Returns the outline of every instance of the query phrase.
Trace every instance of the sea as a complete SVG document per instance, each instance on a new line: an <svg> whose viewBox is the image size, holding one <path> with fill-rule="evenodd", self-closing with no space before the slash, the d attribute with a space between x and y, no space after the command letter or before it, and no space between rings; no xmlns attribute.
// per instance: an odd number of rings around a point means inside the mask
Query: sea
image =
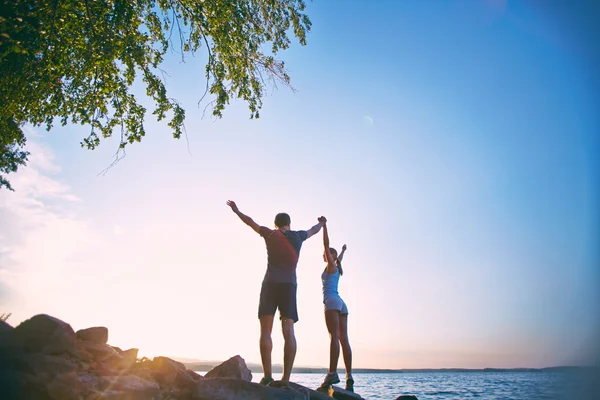
<svg viewBox="0 0 600 400"><path fill-rule="evenodd" d="M600 400L600 396L596 396L587 390L588 385L593 384L591 375L585 373L569 371L537 371L515 372L500 371L502 372L414 372L392 373L354 373L355 391L365 399L379 399L394 400L401 395L414 395L420 400L457 400L464 399L497 400ZM312 389L318 388L325 375L315 373L292 373L292 381ZM253 373L253 382L259 382L261 374ZM339 386L344 387L344 377L340 374L342 381ZM201 376L206 373L202 371L197 371Z"/></svg>

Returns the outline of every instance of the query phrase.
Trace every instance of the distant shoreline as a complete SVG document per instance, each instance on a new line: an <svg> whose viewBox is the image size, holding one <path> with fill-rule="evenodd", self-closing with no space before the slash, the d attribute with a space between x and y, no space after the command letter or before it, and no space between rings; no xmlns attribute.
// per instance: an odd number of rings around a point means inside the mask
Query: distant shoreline
<svg viewBox="0 0 600 400"><path fill-rule="evenodd" d="M352 369L354 373L369 373L373 374L384 373L424 373L447 372L548 372L552 371L561 372L568 372L590 370L596 367L576 366L555 366L557 367L533 368L484 368L480 369L458 368L447 368L399 369L384 369L356 368ZM208 371L218 365L218 362L184 362L186 368L196 371ZM292 373L305 373L326 374L327 368L310 367L294 367ZM247 364L248 368L254 373L262 373L262 367L257 364ZM273 373L282 373L282 365L273 365Z"/></svg>

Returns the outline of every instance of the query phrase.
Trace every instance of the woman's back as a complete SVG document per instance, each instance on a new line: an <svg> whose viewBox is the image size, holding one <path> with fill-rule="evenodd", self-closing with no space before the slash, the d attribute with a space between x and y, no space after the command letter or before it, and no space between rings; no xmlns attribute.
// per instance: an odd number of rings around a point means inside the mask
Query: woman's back
<svg viewBox="0 0 600 400"><path fill-rule="evenodd" d="M339 296L338 289L340 274L339 268L336 267L335 273L329 274L325 270L322 274L323 294L324 298L331 296Z"/></svg>

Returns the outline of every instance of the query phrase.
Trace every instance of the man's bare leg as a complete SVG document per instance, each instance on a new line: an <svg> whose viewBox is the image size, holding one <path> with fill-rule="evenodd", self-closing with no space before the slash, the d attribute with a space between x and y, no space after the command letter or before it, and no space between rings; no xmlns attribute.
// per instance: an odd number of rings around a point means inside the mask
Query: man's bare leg
<svg viewBox="0 0 600 400"><path fill-rule="evenodd" d="M273 348L272 342L271 335L274 317L273 315L264 315L260 317L261 334L260 332L260 349L264 378L272 378L272 364L271 360L272 346Z"/></svg>
<svg viewBox="0 0 600 400"><path fill-rule="evenodd" d="M284 367L283 372L282 381L289 382L295 358L297 347L294 330L294 320L285 317L282 321L282 328L284 339Z"/></svg>

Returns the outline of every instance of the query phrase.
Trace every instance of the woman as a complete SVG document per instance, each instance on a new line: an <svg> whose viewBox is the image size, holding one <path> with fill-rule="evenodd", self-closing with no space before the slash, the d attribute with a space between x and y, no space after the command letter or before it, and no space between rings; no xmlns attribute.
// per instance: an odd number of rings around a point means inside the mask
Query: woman
<svg viewBox="0 0 600 400"><path fill-rule="evenodd" d="M330 337L330 363L328 372L321 387L327 387L340 381L337 371L337 367L341 344L346 371L346 390L353 391L354 387L354 381L352 375L352 353L349 342L347 329L348 323L348 308L341 298L338 292L338 287L339 279L343 272L341 262L346 249L346 244L342 248L342 252L338 255L336 250L329 247L329 237L326 223L326 219L323 217L318 220L323 223L324 256L324 260L327 264L325 269L322 274L323 292L325 311L325 318Z"/></svg>

